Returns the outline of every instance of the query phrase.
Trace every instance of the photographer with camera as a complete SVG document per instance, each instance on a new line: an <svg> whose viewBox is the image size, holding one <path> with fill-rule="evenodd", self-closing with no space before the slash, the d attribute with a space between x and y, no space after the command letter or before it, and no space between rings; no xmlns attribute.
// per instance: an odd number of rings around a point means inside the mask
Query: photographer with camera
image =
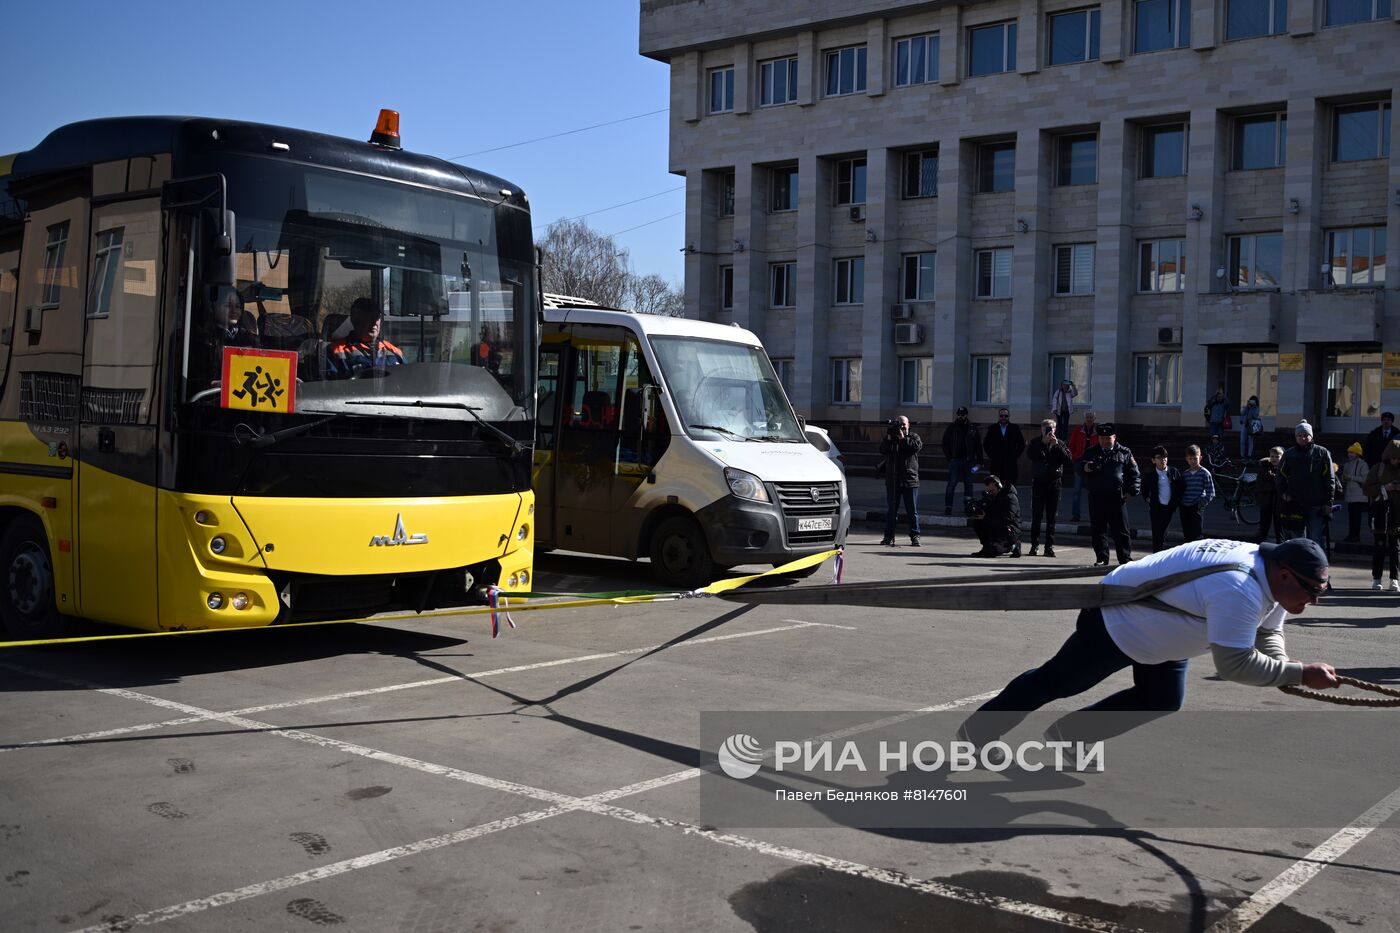
<svg viewBox="0 0 1400 933"><path fill-rule="evenodd" d="M1073 468L1073 462L1067 446L1057 435L1055 420L1046 419L1041 422L1041 434L1030 441L1026 454L1032 469L1032 511L1030 556L1037 556L1041 521L1045 520L1045 556L1054 557L1054 528L1058 510L1065 467Z"/></svg>
<svg viewBox="0 0 1400 933"><path fill-rule="evenodd" d="M887 505L884 535L881 544L885 546L894 546L895 529L899 505L902 501L908 515L911 546L920 547L920 528L918 510L919 463L918 454L923 445L919 435L910 431L909 419L902 415L887 423L887 431L879 450L883 458L883 471L887 494Z"/></svg>
<svg viewBox="0 0 1400 933"><path fill-rule="evenodd" d="M1012 557L1021 557L1019 499L1014 486L1005 486L995 474L989 474L985 480L985 494L982 498L969 501L967 507L970 523L980 540L982 548L970 556L981 558L994 558L1008 554Z"/></svg>

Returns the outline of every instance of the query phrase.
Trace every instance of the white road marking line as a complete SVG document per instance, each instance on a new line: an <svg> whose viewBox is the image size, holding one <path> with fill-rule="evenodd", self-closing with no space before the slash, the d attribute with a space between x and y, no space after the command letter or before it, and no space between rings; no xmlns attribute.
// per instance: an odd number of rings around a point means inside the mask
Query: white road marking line
<svg viewBox="0 0 1400 933"><path fill-rule="evenodd" d="M454 675L261 705L229 711L229 715L246 715L400 691L460 682L467 678L477 679L619 657L644 654L663 646L651 645L486 670L459 676ZM23 742L0 746L0 754L21 749L96 740L158 729L207 721L208 717L192 716L157 722ZM788 619L792 624L694 639L672 645L677 648L777 633L812 626L846 628ZM21 670L1 661L0 666Z"/></svg>
<svg viewBox="0 0 1400 933"><path fill-rule="evenodd" d="M673 830L730 847L746 849L789 861L818 867L1021 916L1055 922L1083 930L1116 933L1127 929L1109 922L933 881L918 880L897 872L710 829L683 821L655 817L622 807L611 806L607 802L673 785L702 775L705 769L687 769L582 798L574 797L295 730L271 729L269 734L327 747L415 770L552 803L553 806L317 868L125 918L124 926L150 925L397 859L557 816L567 812L582 811L634 824ZM264 724L122 689L94 687L103 693L167 708L196 712L211 719L262 728ZM955 708L983 698L979 695L928 708L924 711ZM111 928L104 924L84 928L78 933L97 933Z"/></svg>
<svg viewBox="0 0 1400 933"><path fill-rule="evenodd" d="M793 619L786 619L781 621L803 625L827 627L854 631L859 629L855 626L843 625L829 623L813 622Z"/></svg>
<svg viewBox="0 0 1400 933"><path fill-rule="evenodd" d="M1400 789L1397 789L1359 816L1353 824L1338 831L1257 891L1210 927L1208 933L1240 933L1256 923L1329 865L1341 857L1400 811Z"/></svg>

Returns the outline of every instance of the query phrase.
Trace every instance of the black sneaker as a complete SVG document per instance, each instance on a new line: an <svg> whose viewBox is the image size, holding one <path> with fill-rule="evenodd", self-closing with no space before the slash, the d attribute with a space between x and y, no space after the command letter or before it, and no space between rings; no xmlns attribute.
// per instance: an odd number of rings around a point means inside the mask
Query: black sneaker
<svg viewBox="0 0 1400 933"><path fill-rule="evenodd" d="M921 547L921 542L919 537L912 537L910 541L910 546L915 547Z"/></svg>
<svg viewBox="0 0 1400 933"><path fill-rule="evenodd" d="M1008 554L1012 558L1020 558L1022 554L1021 544L1016 543Z"/></svg>
<svg viewBox="0 0 1400 933"><path fill-rule="evenodd" d="M1054 549L1052 546L1047 545L1044 552L1044 557L1052 558L1056 556Z"/></svg>
<svg viewBox="0 0 1400 933"><path fill-rule="evenodd" d="M890 547L896 546L893 538L885 538L881 540L880 545Z"/></svg>
<svg viewBox="0 0 1400 933"><path fill-rule="evenodd" d="M1032 544L1029 550L1028 554L1033 557L1038 555L1038 544Z"/></svg>
<svg viewBox="0 0 1400 933"><path fill-rule="evenodd" d="M1105 567L1109 565L1109 561L1105 558L1106 559L1097 559L1094 563L1093 567Z"/></svg>

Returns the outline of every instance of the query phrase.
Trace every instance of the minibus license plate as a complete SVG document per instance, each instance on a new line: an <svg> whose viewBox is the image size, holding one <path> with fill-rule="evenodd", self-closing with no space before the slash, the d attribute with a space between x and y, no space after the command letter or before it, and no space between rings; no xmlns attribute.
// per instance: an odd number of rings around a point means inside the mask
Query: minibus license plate
<svg viewBox="0 0 1400 933"><path fill-rule="evenodd" d="M797 518L797 532L832 530L834 520L830 517L823 517L821 518Z"/></svg>

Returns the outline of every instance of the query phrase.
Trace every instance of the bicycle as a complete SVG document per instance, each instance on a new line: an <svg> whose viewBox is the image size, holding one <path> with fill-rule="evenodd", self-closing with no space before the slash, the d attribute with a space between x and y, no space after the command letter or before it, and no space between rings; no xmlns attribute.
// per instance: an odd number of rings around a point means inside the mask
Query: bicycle
<svg viewBox="0 0 1400 933"><path fill-rule="evenodd" d="M1220 501L1235 522L1241 524L1258 525L1259 509L1256 494L1258 479L1257 472L1248 470L1242 465L1227 464L1222 465L1215 478L1221 492ZM1224 472L1235 468L1239 472Z"/></svg>

